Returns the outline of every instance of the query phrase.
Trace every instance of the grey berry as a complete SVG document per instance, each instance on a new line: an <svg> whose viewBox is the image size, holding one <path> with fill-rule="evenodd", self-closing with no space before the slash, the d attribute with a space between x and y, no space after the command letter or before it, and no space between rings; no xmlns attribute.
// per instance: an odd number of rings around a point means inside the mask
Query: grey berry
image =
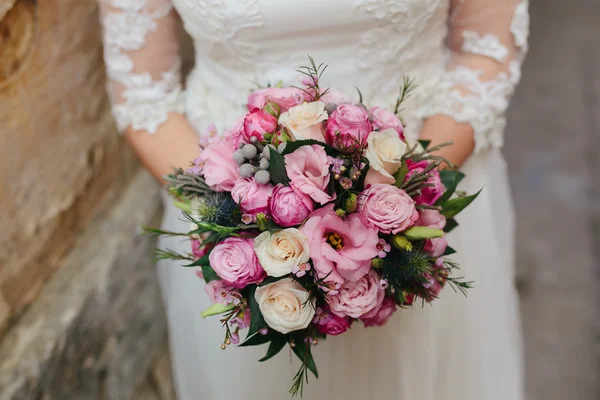
<svg viewBox="0 0 600 400"><path fill-rule="evenodd" d="M267 147L266 145L262 152L262 157L267 160L270 160L270 149L273 148L274 150L274 146L272 145L268 145Z"/></svg>
<svg viewBox="0 0 600 400"><path fill-rule="evenodd" d="M285 151L286 143L281 143L278 147L277 149L278 153L283 153L284 149Z"/></svg>
<svg viewBox="0 0 600 400"><path fill-rule="evenodd" d="M234 152L232 156L234 161L240 166L246 162L246 159L243 154L242 150L239 149L235 151Z"/></svg>
<svg viewBox="0 0 600 400"><path fill-rule="evenodd" d="M250 139L250 142L254 144L256 144L258 142L258 138L256 136L252 136Z"/></svg>
<svg viewBox="0 0 600 400"><path fill-rule="evenodd" d="M256 156L258 151L256 147L254 145L250 144L246 144L242 149L243 154L246 159L254 159Z"/></svg>
<svg viewBox="0 0 600 400"><path fill-rule="evenodd" d="M245 143L241 142L238 144L238 149L242 149L245 145Z"/></svg>
<svg viewBox="0 0 600 400"><path fill-rule="evenodd" d="M254 175L257 170L258 169L254 166L250 164L247 163L240 166L240 176L243 178L250 178Z"/></svg>
<svg viewBox="0 0 600 400"><path fill-rule="evenodd" d="M326 113L327 112L330 116L338 107L338 105L334 103L327 103L325 106Z"/></svg>
<svg viewBox="0 0 600 400"><path fill-rule="evenodd" d="M259 184L268 184L270 180L270 173L266 170L258 170L255 175L254 180Z"/></svg>
<svg viewBox="0 0 600 400"><path fill-rule="evenodd" d="M268 170L270 165L269 160L262 158L264 159L261 159L259 164L259 168L263 170Z"/></svg>

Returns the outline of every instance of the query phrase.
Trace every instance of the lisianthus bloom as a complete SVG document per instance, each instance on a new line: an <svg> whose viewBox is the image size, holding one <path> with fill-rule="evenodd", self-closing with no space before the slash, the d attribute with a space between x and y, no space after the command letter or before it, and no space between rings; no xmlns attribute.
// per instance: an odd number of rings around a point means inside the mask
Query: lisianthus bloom
<svg viewBox="0 0 600 400"><path fill-rule="evenodd" d="M376 106L369 109L369 115L370 113L373 128L382 131L388 129L393 129L397 132L399 139L404 139L404 128L402 123L398 117L393 113L382 107Z"/></svg>
<svg viewBox="0 0 600 400"><path fill-rule="evenodd" d="M369 225L377 229L381 232L387 234L391 233L395 234L405 230L414 224L419 216L412 198L402 190L392 185L380 184L376 184L363 191L359 197L358 210L365 218Z"/></svg>
<svg viewBox="0 0 600 400"><path fill-rule="evenodd" d="M426 240L424 245L422 249L433 257L439 257L443 255L448 245L448 242L446 238L442 237L443 238L438 238L430 239Z"/></svg>
<svg viewBox="0 0 600 400"><path fill-rule="evenodd" d="M337 147L353 147L357 145L361 146L365 144L372 129L368 113L364 108L348 104L342 104L332 113L327 121L326 134L327 143Z"/></svg>
<svg viewBox="0 0 600 400"><path fill-rule="evenodd" d="M394 300L390 298L385 297L382 303L373 316L369 317L362 317L361 319L366 327L373 326L381 326L385 324L389 320L390 316L394 313L396 309L396 305Z"/></svg>
<svg viewBox="0 0 600 400"><path fill-rule="evenodd" d="M374 270L370 270L367 274L357 281L346 281L341 287L338 294L334 295L329 295L326 299L332 313L341 317L348 316L354 318L371 318L375 316L385 297L385 290L381 288L379 275Z"/></svg>
<svg viewBox="0 0 600 400"><path fill-rule="evenodd" d="M255 215L259 213L267 213L268 207L268 200L273 190L273 186L270 184L265 185L257 183L254 178L248 178L244 179L240 178L235 183L231 190L231 195L233 199L240 207L243 212L251 215Z"/></svg>
<svg viewBox="0 0 600 400"><path fill-rule="evenodd" d="M369 227L364 217L357 213L350 214L345 220L336 215L332 203L312 213L301 230L310 241L310 254L316 272L319 278L327 278L327 280L342 283L346 280L355 281L364 276L371 268L371 260L379 254L378 243L379 237L376 229Z"/></svg>
<svg viewBox="0 0 600 400"><path fill-rule="evenodd" d="M249 284L261 282L266 275L254 251L254 240L247 238L230 237L217 244L209 255L209 261L211 266L220 278L226 283L236 288L243 288Z"/></svg>
<svg viewBox="0 0 600 400"><path fill-rule="evenodd" d="M309 196L317 203L324 204L333 200L335 198L328 194L328 188L331 176L329 171L330 159L327 155L323 147L318 145L313 145L309 146L303 146L291 153L284 156L286 167L286 171L290 181L291 186L296 190Z"/></svg>
<svg viewBox="0 0 600 400"><path fill-rule="evenodd" d="M314 203L310 196L297 190L290 186L286 186L282 184L278 184L273 190L272 195L268 200L269 212L274 222L279 225L284 227L288 227L300 225L314 209Z"/></svg>
<svg viewBox="0 0 600 400"><path fill-rule="evenodd" d="M430 177L425 183L433 185L430 187L424 187L421 192L421 194L414 197L415 202L418 204L427 204L432 205L441 197L445 190L445 188L441 180L439 172L434 169L429 173ZM422 172L430 163L425 160L415 163L409 163L408 166L409 171L406 176L405 181L409 179L414 175Z"/></svg>
<svg viewBox="0 0 600 400"><path fill-rule="evenodd" d="M218 192L225 191L231 191L236 181L239 177L239 167L234 161L232 155L236 148L233 140L217 140L207 146L198 159L203 165L203 171L206 184L213 190Z"/></svg>

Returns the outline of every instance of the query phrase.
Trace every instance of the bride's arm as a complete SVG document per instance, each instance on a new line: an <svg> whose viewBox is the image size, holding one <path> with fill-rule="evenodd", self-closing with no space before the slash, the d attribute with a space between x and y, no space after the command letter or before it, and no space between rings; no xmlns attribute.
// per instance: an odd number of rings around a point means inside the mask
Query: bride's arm
<svg viewBox="0 0 600 400"><path fill-rule="evenodd" d="M528 0L452 0L448 23L448 45L450 56L446 72L442 79L440 90L432 101L420 110L420 115L426 119L421 135L422 139L431 140L433 144L453 141L453 145L437 152L457 165L461 165L472 153L502 146L505 123L505 112L520 76L520 66L526 54L529 22Z"/></svg>
<svg viewBox="0 0 600 400"><path fill-rule="evenodd" d="M181 85L179 47L179 19L169 0L150 0L142 1L120 0L99 0L104 36L105 61L110 84L109 91L113 106L112 110L119 129L125 136L145 166L159 181L175 167L186 167L198 152L197 139L192 128L184 117L183 95Z"/></svg>

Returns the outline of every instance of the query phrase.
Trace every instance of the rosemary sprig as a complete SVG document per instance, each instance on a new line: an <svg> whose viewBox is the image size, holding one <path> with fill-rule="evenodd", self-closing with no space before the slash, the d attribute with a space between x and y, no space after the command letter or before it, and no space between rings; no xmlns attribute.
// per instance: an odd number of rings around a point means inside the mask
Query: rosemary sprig
<svg viewBox="0 0 600 400"><path fill-rule="evenodd" d="M404 101L409 97L416 87L414 84L414 78L403 77L403 85L401 86L399 95L396 102L394 110L394 114L398 114L402 111L401 106Z"/></svg>

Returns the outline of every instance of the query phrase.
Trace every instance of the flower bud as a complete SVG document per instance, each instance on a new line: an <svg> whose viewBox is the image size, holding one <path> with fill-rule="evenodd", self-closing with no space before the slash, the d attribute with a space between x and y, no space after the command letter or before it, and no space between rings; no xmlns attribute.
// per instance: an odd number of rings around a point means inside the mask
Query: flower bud
<svg viewBox="0 0 600 400"><path fill-rule="evenodd" d="M345 202L345 211L348 213L354 213L357 209L358 197L355 193L351 193L348 197Z"/></svg>
<svg viewBox="0 0 600 400"><path fill-rule="evenodd" d="M393 246L401 250L410 251L412 251L413 248L411 243L403 236L399 234L397 234L393 236L391 241Z"/></svg>
<svg viewBox="0 0 600 400"><path fill-rule="evenodd" d="M258 227L261 232L268 230L268 222L266 217L264 213L259 213L256 215L257 223Z"/></svg>
<svg viewBox="0 0 600 400"><path fill-rule="evenodd" d="M256 146L255 146L251 144L246 144L242 149L243 156L247 159L251 160L255 158L257 154L258 150L257 150Z"/></svg>
<svg viewBox="0 0 600 400"><path fill-rule="evenodd" d="M280 109L279 105L273 102L267 102L263 108L263 110L270 114L275 118L279 118L280 113Z"/></svg>
<svg viewBox="0 0 600 400"><path fill-rule="evenodd" d="M270 174L268 170L262 169L257 171L254 177L255 181L259 184L265 185L269 183L270 181Z"/></svg>

